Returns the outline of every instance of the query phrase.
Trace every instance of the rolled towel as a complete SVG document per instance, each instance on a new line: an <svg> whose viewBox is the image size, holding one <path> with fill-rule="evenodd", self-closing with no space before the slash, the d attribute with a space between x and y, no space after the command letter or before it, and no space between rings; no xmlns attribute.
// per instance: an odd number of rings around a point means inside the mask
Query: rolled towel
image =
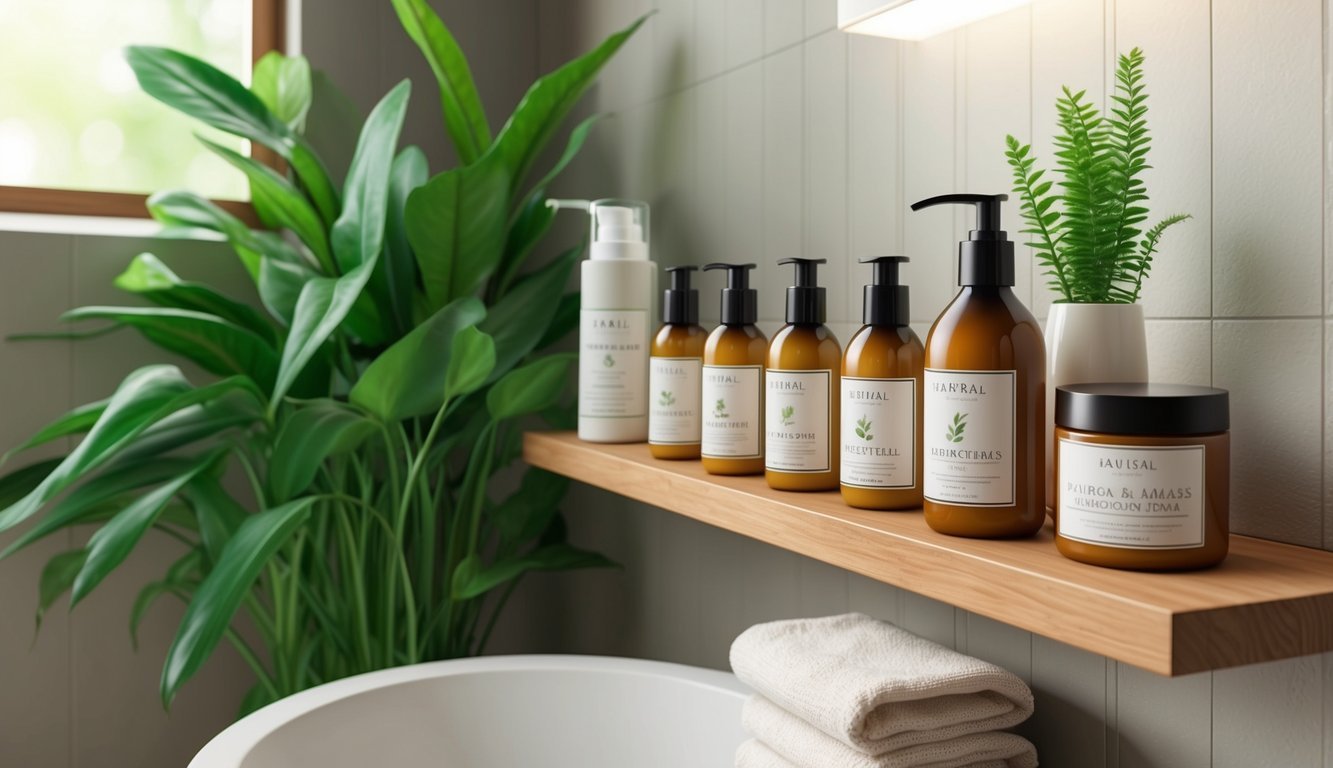
<svg viewBox="0 0 1333 768"><path fill-rule="evenodd" d="M1002 732L973 733L941 741L915 745L877 755L871 755L852 748L829 736L761 696L752 696L743 708L743 725L746 731L770 751L795 768L978 768L1035 768L1038 764L1036 750L1030 742L1018 735ZM781 763L752 762L744 764L758 768L788 768ZM737 766L741 766L741 755L738 751Z"/></svg>
<svg viewBox="0 0 1333 768"><path fill-rule="evenodd" d="M737 677L776 704L851 748L873 755L966 735L1003 729L1020 723L1033 713L1033 696L1027 685L1015 675L995 665L967 656L860 613L828 617L779 621L752 626L734 640L730 654L731 665Z"/></svg>

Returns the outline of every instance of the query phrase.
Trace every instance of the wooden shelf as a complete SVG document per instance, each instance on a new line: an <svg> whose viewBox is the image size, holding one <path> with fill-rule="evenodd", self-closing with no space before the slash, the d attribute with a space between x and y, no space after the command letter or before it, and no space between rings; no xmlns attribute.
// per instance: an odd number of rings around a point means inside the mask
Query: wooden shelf
<svg viewBox="0 0 1333 768"><path fill-rule="evenodd" d="M1064 559L1054 547L1050 526L1030 540L994 541L948 537L931 531L919 513L858 511L843 504L838 493L794 493L769 490L762 477L720 477L708 475L697 461L661 461L651 458L646 445L605 445L580 442L572 433L528 433L523 451L527 463L964 609L1161 675L1179 675L1333 650L1333 553L1233 535L1229 557L1218 569L1178 574L1133 573L1089 566Z"/></svg>

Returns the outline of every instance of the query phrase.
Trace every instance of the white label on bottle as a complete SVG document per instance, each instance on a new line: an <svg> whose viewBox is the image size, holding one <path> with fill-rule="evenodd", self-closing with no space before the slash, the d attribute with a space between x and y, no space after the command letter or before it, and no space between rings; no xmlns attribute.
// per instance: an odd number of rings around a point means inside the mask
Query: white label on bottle
<svg viewBox="0 0 1333 768"><path fill-rule="evenodd" d="M649 443L665 445L693 445L701 442L701 414L700 409L702 362L699 358L652 357L650 362L649 415Z"/></svg>
<svg viewBox="0 0 1333 768"><path fill-rule="evenodd" d="M1016 401L1016 371L965 371L925 369L924 434L924 497L931 501L962 506L1011 506L1015 505Z"/></svg>
<svg viewBox="0 0 1333 768"><path fill-rule="evenodd" d="M765 372L765 413L766 439L764 451L766 468L779 471L816 473L830 471L830 427L832 418L830 393L832 377L832 370L769 370Z"/></svg>
<svg viewBox="0 0 1333 768"><path fill-rule="evenodd" d="M916 380L912 378L881 379L845 377L841 378L841 446L840 479L842 484L862 488L913 488L916 484L916 439L917 429Z"/></svg>
<svg viewBox="0 0 1333 768"><path fill-rule="evenodd" d="M580 330L578 405L580 418L642 418L647 414L646 315L645 310L597 310L585 309L581 311Z"/></svg>
<svg viewBox="0 0 1333 768"><path fill-rule="evenodd" d="M717 366L703 365L701 456L713 458L758 458L762 457L761 422L763 393L761 387L763 366Z"/></svg>
<svg viewBox="0 0 1333 768"><path fill-rule="evenodd" d="M1059 440L1059 502L1057 518L1057 533L1066 538L1098 545L1128 549L1177 549L1196 548L1204 546L1204 520L1203 507L1205 452L1203 445L1159 447L1120 447L1063 440Z"/></svg>

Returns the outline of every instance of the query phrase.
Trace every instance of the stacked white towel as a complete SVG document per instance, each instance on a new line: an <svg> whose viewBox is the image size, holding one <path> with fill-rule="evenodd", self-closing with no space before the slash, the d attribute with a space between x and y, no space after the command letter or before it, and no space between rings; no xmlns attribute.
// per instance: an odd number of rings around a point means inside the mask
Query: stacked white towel
<svg viewBox="0 0 1333 768"><path fill-rule="evenodd" d="M999 731L1024 721L1034 711L1031 691L1018 677L994 665L956 652L859 613L840 616L772 622L751 627L738 637L731 648L731 666L739 678L759 693L745 707L744 726L759 742L749 742L737 753L737 768L965 768L1030 768L1038 764L1034 747L1022 737Z"/></svg>

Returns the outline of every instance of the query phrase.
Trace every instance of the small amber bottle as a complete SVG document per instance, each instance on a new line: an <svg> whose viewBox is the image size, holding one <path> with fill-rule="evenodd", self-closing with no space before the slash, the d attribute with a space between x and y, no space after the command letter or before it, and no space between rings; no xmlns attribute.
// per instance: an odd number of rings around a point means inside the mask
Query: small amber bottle
<svg viewBox="0 0 1333 768"><path fill-rule="evenodd" d="M763 374L767 340L757 327L757 292L748 286L748 271L755 268L755 264L732 264L714 263L704 266L705 270L727 270L727 285L721 292L721 324L710 333L705 343L703 357L701 455L703 468L712 475L747 475L764 472L763 443Z"/></svg>
<svg viewBox="0 0 1333 768"><path fill-rule="evenodd" d="M863 327L849 340L842 363L841 392L841 491L844 501L851 506L869 509L916 509L922 505L921 418L924 358L923 344L910 327L908 287L899 284L899 264L909 261L905 256L888 256L860 260L873 265L873 282L864 287Z"/></svg>
<svg viewBox="0 0 1333 768"><path fill-rule="evenodd" d="M839 482L839 380L841 372L841 349L835 337L824 324L826 317L825 290L817 285L816 267L826 259L783 259L779 264L795 264L796 284L787 289L786 325L777 333L769 346L765 376L765 476L770 487L781 490L816 491L837 489Z"/></svg>
<svg viewBox="0 0 1333 768"><path fill-rule="evenodd" d="M663 324L655 334L651 346L649 400L649 442L651 455L660 459L694 459L700 456L702 357L707 334L699 324L698 292L690 287L690 274L697 269L691 265L666 268L671 285L663 293Z"/></svg>

